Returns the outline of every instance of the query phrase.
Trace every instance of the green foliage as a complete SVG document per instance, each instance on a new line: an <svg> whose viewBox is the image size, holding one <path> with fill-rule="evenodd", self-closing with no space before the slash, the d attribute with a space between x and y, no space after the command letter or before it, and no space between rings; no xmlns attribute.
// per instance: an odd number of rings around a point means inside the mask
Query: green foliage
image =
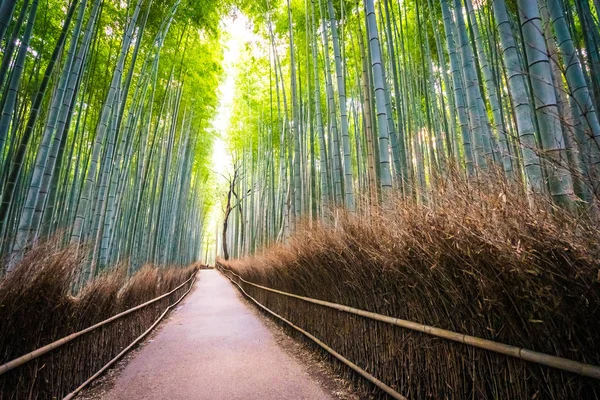
<svg viewBox="0 0 600 400"><path fill-rule="evenodd" d="M11 123L10 135L0 155L2 185L0 189L4 212L0 225L3 238L0 254L11 254L13 236L24 227L40 237L72 225L75 217L85 219L82 240L93 242L92 267L98 250L108 251L111 262L131 256L135 265L148 261L177 262L197 256L195 248L200 245L207 203L202 198L202 193L210 190L210 161L215 134L212 130L212 120L218 103L217 89L222 79L222 59L221 16L230 12L231 2L183 0L145 0L101 1L99 17L92 25L92 38L81 71L71 71L68 51L76 18L68 27L67 41L61 50L44 97L32 139L27 142L23 166L15 163L15 152L40 83L56 44L70 0L47 0L40 3L18 96L19 106ZM58 82L64 71L77 78L73 103L54 102L66 113L68 125L55 166L43 168L41 172L53 179L50 210L41 210L50 225L44 227L28 226L20 221L24 193L35 202L38 193L28 185L42 138L48 132L55 137L45 140L51 144L59 138L50 119L52 101L57 95ZM126 55L116 88L111 88L126 32L138 3L142 6L135 21L132 44L124 50ZM88 0L83 16L82 29L88 25L95 0ZM91 180L90 198L81 203L82 183ZM16 177L14 195L7 185L8 172ZM93 163L98 163L96 176L86 177L86 172ZM92 150L101 128L105 131L99 143L100 151ZM194 228L184 243L180 237L188 225ZM19 1L14 15L29 13ZM76 54L81 49L83 30L77 37ZM16 19L12 18L7 37L13 34ZM0 85L4 94L7 84L6 79Z"/></svg>
<svg viewBox="0 0 600 400"><path fill-rule="evenodd" d="M256 154L259 140L268 140L271 132L278 132L277 112L272 109L271 101L276 102L274 90L275 80L274 74L268 58L257 56L260 49L256 43L246 45L237 64L238 73L235 87L236 93L234 98L233 109L230 122L230 129L228 133L229 144L234 153L239 153L252 145L252 152ZM279 136L274 133L271 144L275 148L279 147Z"/></svg>

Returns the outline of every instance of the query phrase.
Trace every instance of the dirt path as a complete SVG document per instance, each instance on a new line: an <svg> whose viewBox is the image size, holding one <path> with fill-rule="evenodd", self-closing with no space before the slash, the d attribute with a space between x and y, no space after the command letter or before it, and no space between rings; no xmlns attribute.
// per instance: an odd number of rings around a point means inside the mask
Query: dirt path
<svg viewBox="0 0 600 400"><path fill-rule="evenodd" d="M215 270L202 270L194 290L158 333L129 361L108 391L102 397L109 400L168 399L244 399L268 400L273 399L314 400L339 398L331 393L314 373L309 373L310 367L291 354L271 330L240 296L228 280Z"/></svg>

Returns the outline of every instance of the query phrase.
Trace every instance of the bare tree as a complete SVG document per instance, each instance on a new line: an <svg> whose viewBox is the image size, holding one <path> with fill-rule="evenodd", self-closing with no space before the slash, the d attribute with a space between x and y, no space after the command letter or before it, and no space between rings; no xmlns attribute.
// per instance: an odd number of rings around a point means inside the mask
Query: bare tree
<svg viewBox="0 0 600 400"><path fill-rule="evenodd" d="M242 202L243 198L247 196L252 190L248 190L241 198L236 191L236 184L242 179L241 164L235 160L233 174L228 177L225 177L229 184L226 206L224 212L224 217L222 235L223 256L225 260L229 260L229 254L227 242L227 238L228 220L231 213L235 208L239 207ZM233 195L235 204L232 205L232 197ZM242 211L241 206L239 210L240 214ZM243 225L242 227L242 233L243 231Z"/></svg>

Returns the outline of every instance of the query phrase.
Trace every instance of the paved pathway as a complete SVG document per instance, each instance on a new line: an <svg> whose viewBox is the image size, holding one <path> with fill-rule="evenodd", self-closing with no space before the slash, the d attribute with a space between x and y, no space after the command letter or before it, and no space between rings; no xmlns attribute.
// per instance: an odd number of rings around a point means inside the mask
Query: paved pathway
<svg viewBox="0 0 600 400"><path fill-rule="evenodd" d="M116 380L115 385L104 397L110 400L194 399L295 400L308 399L312 400L333 399L307 372L307 368L296 359L286 353L275 341L272 333L242 299L231 283L216 270L201 270L195 288L152 340L146 344L130 362Z"/></svg>

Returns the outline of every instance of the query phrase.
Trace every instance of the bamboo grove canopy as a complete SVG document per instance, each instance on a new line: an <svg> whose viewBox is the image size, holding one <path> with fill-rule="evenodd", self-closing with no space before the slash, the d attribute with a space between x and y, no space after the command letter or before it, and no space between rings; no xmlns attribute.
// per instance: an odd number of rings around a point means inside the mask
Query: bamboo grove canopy
<svg viewBox="0 0 600 400"><path fill-rule="evenodd" d="M208 163L213 135L210 122L217 104L216 90L220 80L222 55L219 20L227 5L207 0L133 0L129 1L87 0L2 0L0 7L0 44L2 51L0 74L0 199L0 254L8 259L7 270L13 268L26 250L40 240L58 236L56 246L84 244L89 256L87 276L127 258L135 271L142 263L167 264L186 264L199 258L205 212L210 201L203 193L208 177Z"/></svg>
<svg viewBox="0 0 600 400"><path fill-rule="evenodd" d="M597 212L600 131L597 110L600 105L600 1L584 0L287 0L252 2L243 9L251 19L258 39L249 42L239 64L234 110L229 134L239 172L234 191L239 197L231 214L232 226L222 239L232 247L234 257L251 253L269 243L285 240L302 218L325 218L331 205L361 212L393 195L425 203L436 179L454 173L474 182L491 173L500 173L519 191L532 198L546 197L560 209L593 214Z"/></svg>
<svg viewBox="0 0 600 400"><path fill-rule="evenodd" d="M454 173L474 182L498 170L526 197L546 196L560 209L597 213L600 126L597 111L600 101L600 0L274 0L217 2L206 0L3 0L0 4L0 111L0 252L10 270L28 248L40 240L59 235L57 246L83 243L89 256L87 276L127 258L134 269L144 263L183 264L199 258L207 210L215 200L210 193L211 122L217 112L217 88L222 77L223 16L242 13L249 18L257 39L247 43L239 61L231 123L227 136L234 161L232 229L223 233L238 257L275 241L284 241L302 218L324 218L333 205L360 212L393 196L425 202L436 178Z"/></svg>

